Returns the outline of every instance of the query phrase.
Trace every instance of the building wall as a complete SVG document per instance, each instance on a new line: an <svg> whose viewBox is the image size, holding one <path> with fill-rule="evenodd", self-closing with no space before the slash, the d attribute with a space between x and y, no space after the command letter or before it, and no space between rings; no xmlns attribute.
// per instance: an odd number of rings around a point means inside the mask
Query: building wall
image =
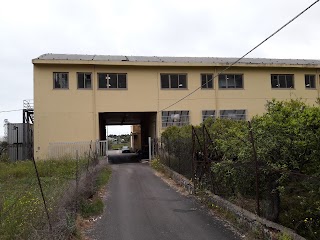
<svg viewBox="0 0 320 240"><path fill-rule="evenodd" d="M131 128L131 134L132 132L131 141L131 147L134 151L141 150L141 126L139 125L132 125Z"/></svg>
<svg viewBox="0 0 320 240"><path fill-rule="evenodd" d="M34 64L34 106L35 110L34 141L35 155L36 159L46 158L49 143L56 142L62 142L93 141L99 139L99 125L98 112L140 112L157 111L157 135L161 133L162 129L161 118L161 110L200 87L200 73L211 73L216 74L224 69L220 67L202 67L196 66L192 67L174 66L128 66L53 64ZM264 112L266 101L275 98L281 100L293 98L301 98L312 105L319 96L319 70L310 68L294 68L234 67L225 73L243 73L244 89L218 89L218 79L214 79L214 89L201 89L177 104L166 110L190 110L190 124L198 124L202 122L202 110L224 110L247 109L247 119ZM97 76L99 72L116 73L127 73L127 90L122 90L97 90ZM160 84L160 73L187 73L187 89L170 89L162 90ZM295 89L271 89L271 74L294 74ZM69 72L69 89L53 89L53 72ZM77 72L92 72L92 89L77 89ZM316 74L316 89L306 89L304 83L304 74Z"/></svg>

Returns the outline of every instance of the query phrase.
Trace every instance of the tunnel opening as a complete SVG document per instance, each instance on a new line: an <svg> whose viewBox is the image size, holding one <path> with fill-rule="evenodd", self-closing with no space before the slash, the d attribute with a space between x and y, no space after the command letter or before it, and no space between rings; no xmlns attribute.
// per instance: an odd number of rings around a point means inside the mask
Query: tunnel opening
<svg viewBox="0 0 320 240"><path fill-rule="evenodd" d="M135 162L148 158L148 137L155 138L157 137L157 127L156 123L157 117L157 112L100 112L99 115L99 124L100 140L106 140L108 133L108 127L117 126L117 125L124 126L130 126L130 146L128 143L130 150L130 154L123 154L125 149L117 149L117 152L113 151L109 151L109 158L110 162L118 163L129 162Z"/></svg>

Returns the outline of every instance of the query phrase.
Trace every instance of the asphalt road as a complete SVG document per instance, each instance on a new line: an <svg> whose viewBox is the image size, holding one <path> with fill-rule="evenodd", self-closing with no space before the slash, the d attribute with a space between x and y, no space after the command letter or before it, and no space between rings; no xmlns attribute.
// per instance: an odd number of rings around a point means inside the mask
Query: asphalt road
<svg viewBox="0 0 320 240"><path fill-rule="evenodd" d="M206 210L201 207L194 198L181 195L174 190L154 174L153 170L145 163L127 163L125 164L115 164L111 165L113 172L107 191L105 202L106 208L101 218L97 220L93 227L87 234L91 239L126 240L209 240L240 239L236 234L226 227L223 222L209 215Z"/></svg>

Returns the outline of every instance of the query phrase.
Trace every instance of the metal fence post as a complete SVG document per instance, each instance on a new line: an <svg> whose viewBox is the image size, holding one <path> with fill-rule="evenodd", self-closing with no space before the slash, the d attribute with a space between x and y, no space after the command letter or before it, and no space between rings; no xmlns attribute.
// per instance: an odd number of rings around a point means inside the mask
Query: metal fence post
<svg viewBox="0 0 320 240"><path fill-rule="evenodd" d="M36 174L40 190L42 198L44 204L45 210L46 213L49 226L50 234L52 231L52 227L50 218L47 206L44 195L41 182L37 167L34 157L32 159Z"/></svg>
<svg viewBox="0 0 320 240"><path fill-rule="evenodd" d="M152 158L151 157L151 137L148 137L148 143L149 147L148 145L149 149L149 160L150 162Z"/></svg>
<svg viewBox="0 0 320 240"><path fill-rule="evenodd" d="M256 207L257 215L260 216L260 209L259 192L259 174L258 163L256 150L255 143L254 139L253 134L251 123L252 122L248 121L248 125L249 129L250 139L252 146L254 162L255 162L255 171L256 189Z"/></svg>
<svg viewBox="0 0 320 240"><path fill-rule="evenodd" d="M78 194L79 190L78 192L79 182L79 154L77 149L76 152L76 211L78 211Z"/></svg>

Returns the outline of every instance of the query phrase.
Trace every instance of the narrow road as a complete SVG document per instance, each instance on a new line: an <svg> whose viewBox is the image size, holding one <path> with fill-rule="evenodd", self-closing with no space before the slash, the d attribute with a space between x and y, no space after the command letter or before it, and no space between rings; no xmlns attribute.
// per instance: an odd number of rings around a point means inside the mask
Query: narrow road
<svg viewBox="0 0 320 240"><path fill-rule="evenodd" d="M209 240L240 239L238 236L225 226L222 222L211 216L191 197L184 196L178 193L170 187L158 177L154 175L153 171L148 164L140 163L126 163L122 164L112 165L112 176L107 191L107 196L105 200L106 208L102 218L97 221L87 235L92 239L125 240Z"/></svg>

